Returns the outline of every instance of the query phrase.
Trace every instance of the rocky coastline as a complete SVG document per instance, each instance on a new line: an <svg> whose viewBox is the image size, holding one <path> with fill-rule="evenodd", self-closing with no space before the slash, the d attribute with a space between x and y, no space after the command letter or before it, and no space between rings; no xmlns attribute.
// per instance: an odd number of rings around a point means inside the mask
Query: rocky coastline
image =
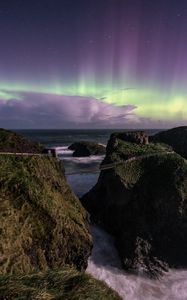
<svg viewBox="0 0 187 300"><path fill-rule="evenodd" d="M30 141L10 131L0 130L0 187L1 210L0 245L2 252L0 268L0 294L6 299L19 299L19 294L24 299L34 299L44 293L51 299L56 299L56 294L65 299L96 299L117 300L121 298L105 284L84 273L93 247L93 243L89 228L89 218L114 236L116 245L124 270L157 279L171 268L187 267L187 245L186 241L187 231L187 168L185 143L187 139L186 128L177 128L148 137L144 131L122 132L115 132L111 135L106 148L96 143L84 142L72 144L69 149L73 150L75 157L95 155L106 153L101 166L108 165L113 167L101 170L98 181L94 187L79 200L74 194L67 183L63 163L51 155L46 155L44 147L38 143ZM182 136L176 147L174 140L166 139L167 133L170 137L172 131L178 136Z"/></svg>

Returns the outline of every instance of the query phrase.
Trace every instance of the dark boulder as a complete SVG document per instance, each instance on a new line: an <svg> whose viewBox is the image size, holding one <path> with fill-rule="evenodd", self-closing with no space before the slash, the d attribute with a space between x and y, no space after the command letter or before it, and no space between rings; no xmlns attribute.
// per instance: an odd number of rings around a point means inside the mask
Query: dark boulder
<svg viewBox="0 0 187 300"><path fill-rule="evenodd" d="M159 276L170 267L179 267L183 266L187 267L187 165L184 159L178 155L165 149L163 145L139 145L122 141L119 138L115 147L109 151L104 161L109 162L117 163L115 168L102 171L96 185L88 193L83 196L81 200L83 204L89 212L93 221L100 224L109 232L115 236L116 243L123 265L126 270L141 271L153 277ZM131 159L127 159L132 152Z"/></svg>
<svg viewBox="0 0 187 300"><path fill-rule="evenodd" d="M84 157L92 155L101 155L105 154L105 150L106 150L105 146L102 145L92 141L79 141L81 142L76 142L69 146L68 149L74 151L73 156L76 157Z"/></svg>
<svg viewBox="0 0 187 300"><path fill-rule="evenodd" d="M154 142L164 143L169 145L173 147L174 151L181 155L182 156L187 159L187 126L181 126L183 127L179 127L175 128L165 131L160 132L155 135L149 138Z"/></svg>

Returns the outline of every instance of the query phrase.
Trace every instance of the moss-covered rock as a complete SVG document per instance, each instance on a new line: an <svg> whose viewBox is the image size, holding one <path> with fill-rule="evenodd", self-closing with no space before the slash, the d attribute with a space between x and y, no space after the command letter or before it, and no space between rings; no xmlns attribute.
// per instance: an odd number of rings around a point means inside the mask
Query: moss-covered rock
<svg viewBox="0 0 187 300"><path fill-rule="evenodd" d="M112 134L111 137L108 142L106 149L106 156L103 162L103 164L114 162L116 162L120 160L127 160L127 159L139 156L145 155L149 155L168 152L173 152L173 150L171 146L162 143L156 143L142 144L134 142L131 142L125 141L121 139L114 134Z"/></svg>
<svg viewBox="0 0 187 300"><path fill-rule="evenodd" d="M105 146L104 146L93 141L79 141L81 142L76 142L71 145L70 145L68 149L74 151L73 154L74 157L83 157L93 155L100 155L105 154Z"/></svg>
<svg viewBox="0 0 187 300"><path fill-rule="evenodd" d="M147 134L143 131L129 131L125 132L124 131L120 132L115 132L111 134L110 140L117 139L119 139L126 142L137 143L135 144L145 145L149 143L149 139Z"/></svg>
<svg viewBox="0 0 187 300"><path fill-rule="evenodd" d="M0 152L10 152L17 153L15 152L22 153L42 153L44 149L44 147L40 144L37 142L31 141L16 133L8 130L2 129L0 129Z"/></svg>
<svg viewBox="0 0 187 300"><path fill-rule="evenodd" d="M0 250L1 254L0 263L0 273L27 273L36 270L45 270L49 268L57 268L67 264L75 267L80 270L85 269L87 265L87 259L90 254L92 246L92 240L88 230L87 217L87 213L69 187L62 172L59 162L54 158L45 155L31 156L21 156L0 154L0 221Z"/></svg>
<svg viewBox="0 0 187 300"><path fill-rule="evenodd" d="M154 142L158 142L165 143L173 147L174 151L181 155L182 156L187 159L187 126L181 126L183 127L179 127L175 128L165 131L160 132L150 138Z"/></svg>
<svg viewBox="0 0 187 300"><path fill-rule="evenodd" d="M18 276L12 275L0 276L0 299L7 300L30 300L28 299L37 300L58 300L62 299L67 300L118 300L122 299L104 283L92 278L90 275L78 272L72 269L67 268L63 268L58 271L50 271L43 273L38 273L26 275Z"/></svg>
<svg viewBox="0 0 187 300"><path fill-rule="evenodd" d="M91 214L93 220L98 223L103 225L107 230L115 236L118 250L121 257L124 268L128 270L142 271L154 277L158 276L168 269L168 266L174 267L187 266L187 163L183 158L173 152L169 153L168 149L164 150L163 145L139 145L118 140L114 148L110 148L109 154L106 156L105 161L120 162L112 169L102 171L95 187L82 198L82 202ZM131 153L133 158L126 161Z"/></svg>

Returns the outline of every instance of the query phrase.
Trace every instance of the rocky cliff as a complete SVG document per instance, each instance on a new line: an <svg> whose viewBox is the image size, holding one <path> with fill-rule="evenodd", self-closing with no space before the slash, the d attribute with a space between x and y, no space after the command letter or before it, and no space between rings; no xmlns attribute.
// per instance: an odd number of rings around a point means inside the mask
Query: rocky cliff
<svg viewBox="0 0 187 300"><path fill-rule="evenodd" d="M87 213L69 187L63 175L58 161L54 158L47 156L21 156L0 154L0 201L1 205L0 216L1 221L0 226L0 242L1 256L0 273L27 273L36 270L45 270L49 268L55 268L63 266L67 264L75 267L80 270L86 269L87 264L87 260L92 248L92 240L88 230Z"/></svg>
<svg viewBox="0 0 187 300"><path fill-rule="evenodd" d="M102 171L98 181L94 188L80 199L91 214L93 220L101 225L115 236L116 245L122 260L123 265L126 270L141 271L153 277L161 275L168 267L187 266L187 169L187 165L184 159L178 155L169 151L170 149L162 145L156 144L140 144L127 142L118 138L114 142L113 135L110 140L107 147L107 154L104 162L110 162L117 163L113 169Z"/></svg>
<svg viewBox="0 0 187 300"><path fill-rule="evenodd" d="M181 155L182 156L187 159L187 126L181 126L183 127L179 127L164 131L160 132L157 134L151 137L151 140L154 142L158 142L167 144L173 147L174 151Z"/></svg>
<svg viewBox="0 0 187 300"><path fill-rule="evenodd" d="M55 158L47 155L38 154L44 150L40 144L31 142L10 131L0 130L0 152L13 152L9 154L0 153L0 266L0 299L51 299L82 300L87 299L120 300L121 298L105 284L84 273L92 247L92 238L89 231L87 213L68 185L65 178L63 164ZM26 153L18 156L15 152ZM27 155L30 151L34 155Z"/></svg>
<svg viewBox="0 0 187 300"><path fill-rule="evenodd" d="M0 152L10 152L17 153L15 152L24 153L42 153L44 149L44 148L41 144L37 142L31 141L20 135L14 132L0 128Z"/></svg>

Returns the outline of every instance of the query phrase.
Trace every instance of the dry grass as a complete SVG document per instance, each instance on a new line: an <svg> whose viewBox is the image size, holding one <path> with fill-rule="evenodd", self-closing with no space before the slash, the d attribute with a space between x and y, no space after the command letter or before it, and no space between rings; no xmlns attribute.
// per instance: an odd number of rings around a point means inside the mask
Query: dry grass
<svg viewBox="0 0 187 300"><path fill-rule="evenodd" d="M30 153L42 153L44 149L44 148L40 143L26 139L26 138L14 132L0 128L0 152L14 152L12 153L18 152L25 153L23 152Z"/></svg>
<svg viewBox="0 0 187 300"><path fill-rule="evenodd" d="M57 160L51 157L43 156L17 157L13 155L0 155L0 246L1 257L0 260L0 273L27 273L36 270L45 270L49 268L57 268L67 264L72 265L81 270L85 268L92 244L91 238L87 226L87 214L79 201L71 191L64 178Z"/></svg>
<svg viewBox="0 0 187 300"><path fill-rule="evenodd" d="M122 299L104 283L94 279L88 274L80 273L72 269L68 268L63 268L62 270L56 271L50 271L43 273L38 273L22 276L0 276L0 299L7 300L43 300L41 299L50 300L117 300Z"/></svg>

